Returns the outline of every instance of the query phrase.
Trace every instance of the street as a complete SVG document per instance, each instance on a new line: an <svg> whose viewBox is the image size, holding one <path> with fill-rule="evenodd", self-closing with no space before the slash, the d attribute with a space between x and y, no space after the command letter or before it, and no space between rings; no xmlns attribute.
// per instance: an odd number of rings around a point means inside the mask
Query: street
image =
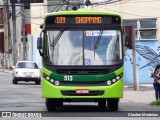
<svg viewBox="0 0 160 120"><path fill-rule="evenodd" d="M160 111L159 107L150 106L149 103L155 99L154 96L154 92L152 88L147 91L143 90L144 91L135 91L128 89L130 88L125 88L124 94L124 98L120 100L119 108L119 112L116 112L112 114L108 111L107 107L106 106L106 110L102 110L97 107L97 103L82 102L78 103L64 103L64 105L62 108L58 108L56 112L53 112L51 117L56 116L65 116L72 117L76 116L78 117L82 116L97 117L106 116L110 114L110 116L114 116L119 115L120 112L129 111L129 112L140 111ZM1 82L0 91L0 111L34 111L48 113L45 106L45 101L41 96L41 85L35 85L34 82L20 82L17 84L12 84L12 78L11 73L0 72L0 84ZM136 98L139 97L139 99Z"/></svg>

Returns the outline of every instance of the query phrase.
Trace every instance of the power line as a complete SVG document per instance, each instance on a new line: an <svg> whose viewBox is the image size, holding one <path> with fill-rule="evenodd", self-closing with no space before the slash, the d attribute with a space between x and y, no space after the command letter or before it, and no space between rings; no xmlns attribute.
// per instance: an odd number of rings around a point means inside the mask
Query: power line
<svg viewBox="0 0 160 120"><path fill-rule="evenodd" d="M101 2L103 1L100 2L96 2L91 4L103 5L107 4L111 4L115 3L122 2L121 0L110 0L106 1Z"/></svg>
<svg viewBox="0 0 160 120"><path fill-rule="evenodd" d="M98 2L99 3L98 5L96 1L96 3L92 3L92 5L97 5L97 6L101 5L105 5L106 3L109 4L110 2L110 4L114 2L114 3L118 4L122 4L130 1L126 0L124 1L116 0L112 1L112 2L109 0L108 1ZM154 17L152 16L146 16L135 14L123 12L121 12L114 10L109 9L102 7L101 8L111 11L116 12L123 14L125 14L134 16L147 17ZM40 19L44 17L45 16L34 17L28 16L24 13L21 11L22 14L29 18L34 19ZM52 10L56 10L54 9L58 6L61 6L57 9L59 10L63 5L67 5L63 3L64 4L57 4L47 5L48 6L53 6L58 5ZM63 1L64 3L65 0L60 0L60 2L58 3L61 3ZM115 3L118 2L120 3Z"/></svg>
<svg viewBox="0 0 160 120"><path fill-rule="evenodd" d="M34 19L39 19L44 17L45 16L33 17L27 15L22 11L19 12L22 14L26 17Z"/></svg>
<svg viewBox="0 0 160 120"><path fill-rule="evenodd" d="M101 8L114 12L120 13L121 14L125 14L134 16L145 17L150 17L155 18L155 16L146 16L135 14L123 12L118 11L109 9L107 8L105 8L101 6ZM158 18L160 17L159 15Z"/></svg>
<svg viewBox="0 0 160 120"><path fill-rule="evenodd" d="M58 5L56 7L51 10L51 12L54 11L57 8L59 7L60 8L62 5ZM65 0L60 0L58 4L61 4L62 1L63 1L63 4ZM60 7L59 6L60 6Z"/></svg>
<svg viewBox="0 0 160 120"><path fill-rule="evenodd" d="M127 3L130 1L128 0L123 0L122 2L122 0L118 2L113 4L109 4L107 5L113 6L122 4Z"/></svg>
<svg viewBox="0 0 160 120"><path fill-rule="evenodd" d="M37 23L32 22L30 23L37 25L42 25Z"/></svg>
<svg viewBox="0 0 160 120"><path fill-rule="evenodd" d="M160 2L160 1L156 0L137 0L133 1L134 0L130 1L127 2L131 3L139 3L146 2L144 3L149 2Z"/></svg>
<svg viewBox="0 0 160 120"><path fill-rule="evenodd" d="M126 1L122 0L106 0L108 1L94 2L90 4L93 5L103 5L117 3L118 4L122 4L126 2L130 3L134 3L147 2L160 2L160 1L156 0L137 0L133 1L127 0ZM30 6L36 7L37 5L37 7L40 6L57 6L61 5L59 6L63 5L61 6L65 5L69 5L66 3L57 4L59 3L55 4L51 4L47 5L43 4L37 4L39 5L35 4L31 4ZM0 7L11 6L13 6L12 4L8 5L0 5ZM15 4L14 6L21 6L20 7L24 5L21 4ZM79 2L79 5L85 5L85 3L83 3ZM75 3L68 3L71 5L75 5ZM28 6L29 6L29 5L25 5ZM67 0L63 0L65 1Z"/></svg>

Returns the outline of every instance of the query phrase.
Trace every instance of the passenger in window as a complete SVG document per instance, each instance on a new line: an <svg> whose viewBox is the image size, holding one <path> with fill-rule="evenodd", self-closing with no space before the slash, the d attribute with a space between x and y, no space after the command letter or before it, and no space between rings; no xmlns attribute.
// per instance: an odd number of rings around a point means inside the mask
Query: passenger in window
<svg viewBox="0 0 160 120"><path fill-rule="evenodd" d="M154 81L153 85L155 90L155 94L156 100L160 99L160 65L157 65L153 73L151 73L151 77L155 78L154 79Z"/></svg>

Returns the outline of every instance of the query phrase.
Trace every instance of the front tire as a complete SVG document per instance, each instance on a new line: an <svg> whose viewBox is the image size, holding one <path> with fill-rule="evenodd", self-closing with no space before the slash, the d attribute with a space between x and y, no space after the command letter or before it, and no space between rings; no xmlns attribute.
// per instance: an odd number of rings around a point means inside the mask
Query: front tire
<svg viewBox="0 0 160 120"><path fill-rule="evenodd" d="M62 99L57 99L47 98L46 101L46 106L48 111L55 111L56 110L56 106L57 107L63 106L63 103Z"/></svg>
<svg viewBox="0 0 160 120"><path fill-rule="evenodd" d="M108 100L107 98L107 102L109 110L110 111L117 111L118 109L119 99L117 98L109 98Z"/></svg>
<svg viewBox="0 0 160 120"><path fill-rule="evenodd" d="M106 99L100 99L98 102L98 107L103 108L107 107L106 106Z"/></svg>
<svg viewBox="0 0 160 120"><path fill-rule="evenodd" d="M42 81L39 80L35 81L35 83L36 85L40 85L42 83L40 82Z"/></svg>
<svg viewBox="0 0 160 120"><path fill-rule="evenodd" d="M13 81L13 84L17 84L17 80L14 76L12 83Z"/></svg>

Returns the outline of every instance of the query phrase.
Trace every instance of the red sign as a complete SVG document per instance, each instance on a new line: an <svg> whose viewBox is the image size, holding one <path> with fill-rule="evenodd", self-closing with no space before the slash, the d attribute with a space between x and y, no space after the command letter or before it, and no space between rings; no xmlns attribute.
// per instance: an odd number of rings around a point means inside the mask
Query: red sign
<svg viewBox="0 0 160 120"><path fill-rule="evenodd" d="M87 89L76 89L76 94L88 94L89 92L89 90Z"/></svg>
<svg viewBox="0 0 160 120"><path fill-rule="evenodd" d="M31 34L31 24L25 24L25 31L29 34Z"/></svg>
<svg viewBox="0 0 160 120"><path fill-rule="evenodd" d="M2 32L0 32L0 53L4 53L4 33Z"/></svg>

